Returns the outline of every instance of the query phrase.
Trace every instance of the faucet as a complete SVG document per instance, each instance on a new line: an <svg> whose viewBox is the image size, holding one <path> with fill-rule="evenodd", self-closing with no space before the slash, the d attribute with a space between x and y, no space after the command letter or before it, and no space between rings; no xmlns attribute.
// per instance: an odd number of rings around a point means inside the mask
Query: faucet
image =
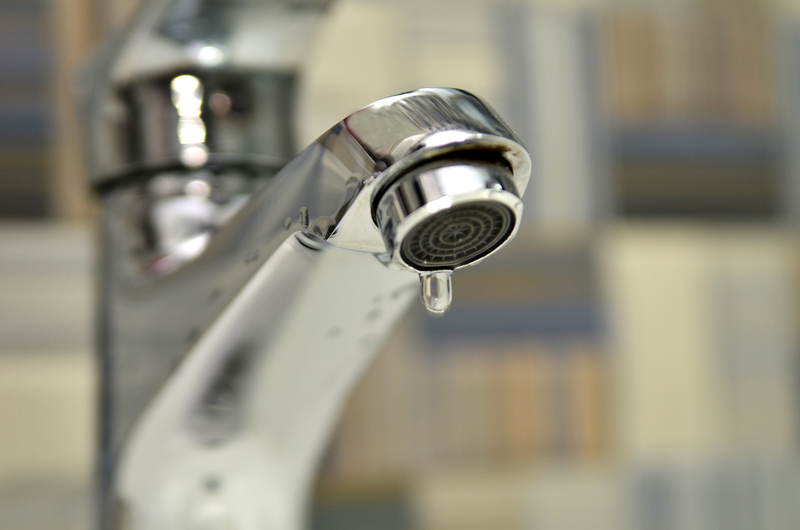
<svg viewBox="0 0 800 530"><path fill-rule="evenodd" d="M443 315L452 301L452 271L477 263L510 241L518 230L531 159L509 126L480 98L458 89L428 88L382 99L349 115L297 155L294 145L293 112L301 49L327 5L324 1L153 0L146 3L127 30L101 50L79 80L87 131L89 179L99 198L99 270L97 338L101 379L97 470L98 530L253 529L299 530L304 527L309 491L322 452L350 391L388 334L418 295L431 314Z"/></svg>

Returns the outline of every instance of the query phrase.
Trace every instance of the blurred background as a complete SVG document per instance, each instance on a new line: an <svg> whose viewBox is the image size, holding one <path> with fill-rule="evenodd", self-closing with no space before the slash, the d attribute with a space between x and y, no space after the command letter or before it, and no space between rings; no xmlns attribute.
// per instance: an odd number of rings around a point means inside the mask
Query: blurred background
<svg viewBox="0 0 800 530"><path fill-rule="evenodd" d="M580 530L786 530L800 528L800 307L800 0L338 0L305 61L300 130L302 146L355 109L384 96L424 86L454 86L482 95L507 119L533 153L534 173L526 195L526 222L517 239L492 260L455 275L455 303L444 320L429 319L417 303L354 394L326 456L315 491L313 530ZM0 0L0 529L88 529L96 386L91 342L94 203L84 184L78 119L71 96L75 71L101 39L122 25L139 0Z"/></svg>

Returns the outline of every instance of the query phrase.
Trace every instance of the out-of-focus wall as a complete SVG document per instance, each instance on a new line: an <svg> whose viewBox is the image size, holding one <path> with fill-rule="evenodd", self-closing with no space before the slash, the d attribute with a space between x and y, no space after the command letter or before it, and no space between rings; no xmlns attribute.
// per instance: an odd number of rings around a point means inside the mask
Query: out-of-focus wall
<svg viewBox="0 0 800 530"><path fill-rule="evenodd" d="M0 527L18 530L61 529L76 530L88 528L89 518L89 497L95 435L96 383L91 344L91 314L93 283L91 276L91 232L87 225L4 224L0 225L0 377Z"/></svg>

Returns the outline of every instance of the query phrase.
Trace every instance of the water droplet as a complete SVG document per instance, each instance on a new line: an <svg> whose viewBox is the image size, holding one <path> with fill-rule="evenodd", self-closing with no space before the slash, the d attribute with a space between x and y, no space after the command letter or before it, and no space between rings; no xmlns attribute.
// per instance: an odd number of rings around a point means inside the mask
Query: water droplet
<svg viewBox="0 0 800 530"><path fill-rule="evenodd" d="M300 208L300 220L301 226L303 229L307 229L309 225L309 217L308 208L304 206Z"/></svg>
<svg viewBox="0 0 800 530"><path fill-rule="evenodd" d="M376 308L374 308L366 314L366 319L369 323L376 320L380 317L381 313L380 309Z"/></svg>
<svg viewBox="0 0 800 530"><path fill-rule="evenodd" d="M254 248L249 248L245 256L245 264L249 264L253 263L259 259L260 253L258 249Z"/></svg>
<svg viewBox="0 0 800 530"><path fill-rule="evenodd" d="M334 220L326 217L320 217L315 220L312 229L313 233L323 239L327 239L333 231L336 224Z"/></svg>
<svg viewBox="0 0 800 530"><path fill-rule="evenodd" d="M361 179L356 175L351 175L353 176L349 177L345 184L346 189L350 190L354 190L359 188L361 184Z"/></svg>
<svg viewBox="0 0 800 530"><path fill-rule="evenodd" d="M208 301L209 303L213 303L217 301L220 297L222 293L222 291L218 288L216 288L210 293L208 297Z"/></svg>
<svg viewBox="0 0 800 530"><path fill-rule="evenodd" d="M221 477L214 475L209 476L205 477L201 484L202 488L209 492L216 492L220 490L222 486L222 481Z"/></svg>
<svg viewBox="0 0 800 530"><path fill-rule="evenodd" d="M452 271L437 271L439 272L426 273L420 274L421 290L421 297L423 304L430 314L434 316L442 316L447 310L451 304L452 300Z"/></svg>
<svg viewBox="0 0 800 530"><path fill-rule="evenodd" d="M189 331L187 335L187 341L189 344L193 344L197 341L201 334L201 331L199 327L194 327L189 330Z"/></svg>

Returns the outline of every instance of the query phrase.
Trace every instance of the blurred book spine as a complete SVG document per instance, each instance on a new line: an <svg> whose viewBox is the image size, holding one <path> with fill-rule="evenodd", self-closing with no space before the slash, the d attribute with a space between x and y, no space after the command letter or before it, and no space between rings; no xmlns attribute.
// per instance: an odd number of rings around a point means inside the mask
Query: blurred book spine
<svg viewBox="0 0 800 530"><path fill-rule="evenodd" d="M600 42L605 68L605 90L611 125L611 146L615 178L616 210L625 217L670 217L748 219L775 219L782 213L781 190L784 185L778 175L781 157L781 141L778 132L776 83L767 17L755 9L628 9L613 11L600 18Z"/></svg>
<svg viewBox="0 0 800 530"><path fill-rule="evenodd" d="M0 217L36 217L45 215L48 208L50 157L49 124L51 111L49 101L49 47L48 20L45 7L37 2L26 4L14 2L0 5Z"/></svg>
<svg viewBox="0 0 800 530"><path fill-rule="evenodd" d="M606 78L609 108L615 121L624 124L668 120L672 121L705 119L750 124L771 124L775 119L776 105L767 19L747 10L710 11L635 9L625 9L605 15L601 23L601 42L608 69Z"/></svg>
<svg viewBox="0 0 800 530"><path fill-rule="evenodd" d="M547 456L597 457L607 445L606 411L607 361L596 345L579 341L554 344L532 338L493 346L485 343L454 343L431 354L404 347L395 347L386 352L371 369L354 395L341 423L322 471L323 480L340 484L357 483L396 484L406 478L427 470L486 464L532 462ZM431 399L424 408L412 396L423 395ZM422 428L430 429L430 437L412 436Z"/></svg>

